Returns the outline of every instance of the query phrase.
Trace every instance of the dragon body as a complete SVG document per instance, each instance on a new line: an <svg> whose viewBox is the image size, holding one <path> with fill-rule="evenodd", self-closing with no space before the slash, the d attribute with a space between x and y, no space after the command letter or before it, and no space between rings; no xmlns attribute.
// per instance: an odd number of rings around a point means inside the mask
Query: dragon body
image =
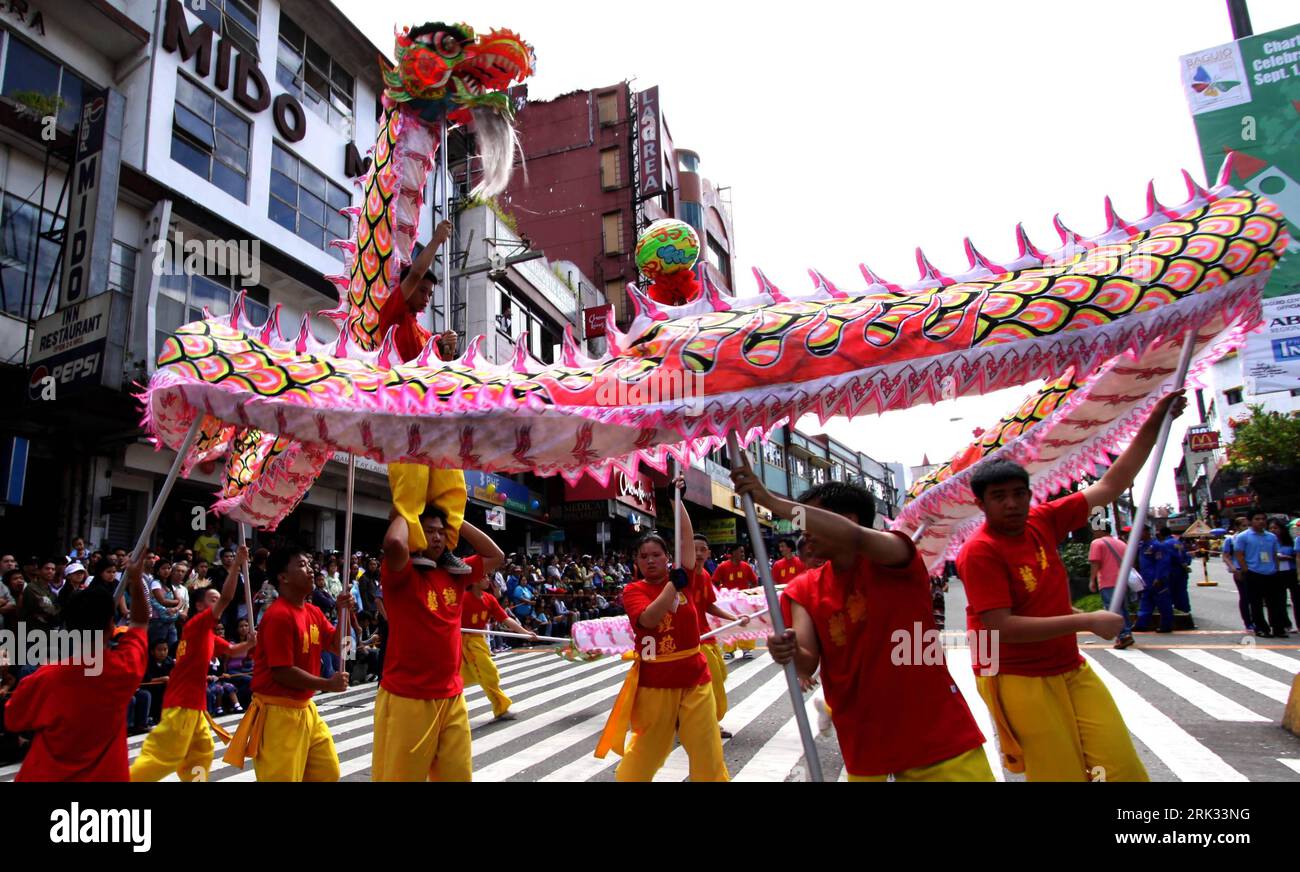
<svg viewBox="0 0 1300 872"><path fill-rule="evenodd" d="M264 325L249 324L238 304L229 316L188 324L166 343L145 397L147 425L163 444L178 446L196 413L224 426L273 433L306 451L349 451L381 462L406 461L446 467L607 479L617 469L632 472L641 461L663 470L670 454L682 460L716 447L734 430L751 439L804 414L857 416L1076 374L1079 385L1058 384L1035 421L1070 410L1103 435L1063 449L1049 475L1074 476L1121 435L1166 386L1157 376L1138 380L1129 371L1163 371L1183 332L1194 329L1202 336L1201 362L1221 353L1259 318L1259 294L1288 241L1279 210L1265 198L1227 186L1227 176L1210 192L1190 181L1187 202L1167 208L1150 196L1147 217L1125 222L1108 207L1108 229L1087 240L1058 224L1063 246L1053 253L1040 252L1019 230L1019 257L1007 264L994 264L968 244L969 272L944 276L918 252L921 280L908 288L884 281L863 266L866 288L848 293L813 271L813 289L801 294L785 293L756 271L760 292L745 298L723 297L706 282L702 298L683 306L661 306L629 286L636 315L626 335L608 323L610 352L597 360L582 355L567 330L562 362L551 366L532 359L522 338L512 361L499 366L483 358L476 339L456 361L441 362L431 344L409 365L397 360L390 340L368 349L348 330L336 344L317 341L306 320L295 336L284 337L273 317ZM1085 404L1083 385L1135 400ZM1008 420L997 438L1012 437L1017 427Z"/></svg>
<svg viewBox="0 0 1300 872"><path fill-rule="evenodd" d="M380 312L389 296L397 290L401 268L408 264L417 238L425 191L445 126L468 123L475 129L482 158L483 180L473 194L490 197L503 189L512 169L515 146L512 103L505 89L531 75L534 60L531 48L510 30L495 30L479 36L466 24L431 23L396 34L396 66L384 70L385 90L371 168L361 182L361 204L340 210L354 226L351 238L330 243L344 254L345 273L327 277L339 290L339 306L319 314L337 324L341 341L324 353L324 357L341 358L376 349L384 338L379 334ZM213 511L270 530L298 504L334 453L325 443L296 440L275 426L258 426L208 416L182 468L186 474L195 464L227 457L223 486ZM269 346L279 334L278 308L254 337ZM310 315L302 323L307 331Z"/></svg>

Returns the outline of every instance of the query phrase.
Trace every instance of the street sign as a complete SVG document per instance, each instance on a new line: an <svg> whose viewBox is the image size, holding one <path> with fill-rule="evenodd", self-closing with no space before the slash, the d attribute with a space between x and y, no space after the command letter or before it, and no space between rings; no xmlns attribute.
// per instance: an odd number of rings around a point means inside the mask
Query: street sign
<svg viewBox="0 0 1300 872"><path fill-rule="evenodd" d="M1190 451L1199 453L1217 450L1219 446L1220 433L1216 431L1200 431L1194 430L1188 432L1188 446Z"/></svg>
<svg viewBox="0 0 1300 872"><path fill-rule="evenodd" d="M609 522L605 521L606 522L598 522L597 529L596 538L599 543L608 543L611 539Z"/></svg>

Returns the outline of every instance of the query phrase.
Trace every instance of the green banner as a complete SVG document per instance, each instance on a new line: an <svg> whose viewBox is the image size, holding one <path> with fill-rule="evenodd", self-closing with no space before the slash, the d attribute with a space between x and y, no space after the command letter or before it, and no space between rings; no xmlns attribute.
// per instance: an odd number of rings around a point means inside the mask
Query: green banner
<svg viewBox="0 0 1300 872"><path fill-rule="evenodd" d="M1193 116L1207 177L1213 184L1229 151L1236 153L1231 184L1262 194L1272 200L1285 214L1292 239L1288 251L1274 271L1266 293L1267 298L1300 293L1300 23L1184 56L1180 60L1184 88Z"/></svg>

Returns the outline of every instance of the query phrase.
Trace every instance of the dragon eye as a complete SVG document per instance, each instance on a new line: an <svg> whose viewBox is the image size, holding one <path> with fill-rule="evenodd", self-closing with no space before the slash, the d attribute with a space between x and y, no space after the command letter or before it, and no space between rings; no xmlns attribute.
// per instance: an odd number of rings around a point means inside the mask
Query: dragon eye
<svg viewBox="0 0 1300 872"><path fill-rule="evenodd" d="M440 33L435 39L435 47L438 53L445 58L452 58L458 56L461 52L461 47L460 42L454 34L444 33Z"/></svg>

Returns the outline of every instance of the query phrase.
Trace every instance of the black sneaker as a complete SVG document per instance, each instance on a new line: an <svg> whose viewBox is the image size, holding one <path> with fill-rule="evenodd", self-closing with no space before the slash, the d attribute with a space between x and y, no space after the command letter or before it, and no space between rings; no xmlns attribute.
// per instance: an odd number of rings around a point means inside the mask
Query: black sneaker
<svg viewBox="0 0 1300 872"><path fill-rule="evenodd" d="M473 570L469 565L450 551L444 551L438 561L439 568L453 575L462 575L471 574Z"/></svg>

